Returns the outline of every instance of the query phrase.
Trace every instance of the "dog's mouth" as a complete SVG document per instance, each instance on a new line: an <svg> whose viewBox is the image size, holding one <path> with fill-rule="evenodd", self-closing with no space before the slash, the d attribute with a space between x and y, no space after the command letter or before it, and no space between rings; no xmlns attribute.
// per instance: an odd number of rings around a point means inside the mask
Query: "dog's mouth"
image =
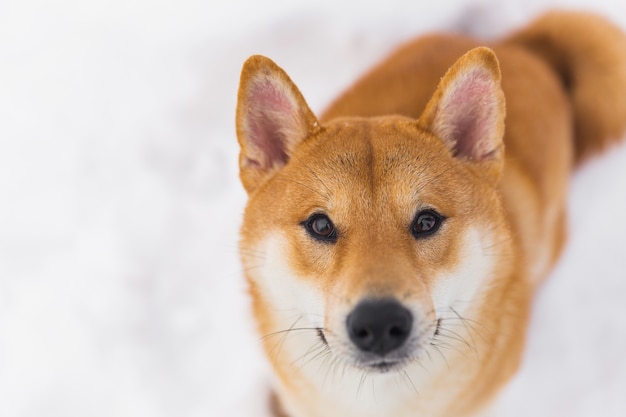
<svg viewBox="0 0 626 417"><path fill-rule="evenodd" d="M409 361L409 355L398 352L391 357L384 357L382 358L376 355L361 356L352 361L355 367L375 373L386 373L401 370ZM325 347L332 350L332 349L328 341L322 328L317 328L317 335L319 339Z"/></svg>
<svg viewBox="0 0 626 417"><path fill-rule="evenodd" d="M362 366L369 370L380 373L385 373L399 370L403 367L406 362L405 360L381 360L377 362L368 363L363 365Z"/></svg>

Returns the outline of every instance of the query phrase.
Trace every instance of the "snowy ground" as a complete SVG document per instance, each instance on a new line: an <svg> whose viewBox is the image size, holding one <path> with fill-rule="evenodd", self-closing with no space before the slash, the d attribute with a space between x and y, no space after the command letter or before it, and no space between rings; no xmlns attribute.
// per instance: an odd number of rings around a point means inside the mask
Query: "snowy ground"
<svg viewBox="0 0 626 417"><path fill-rule="evenodd" d="M237 233L245 197L237 178L237 150L234 132L235 97L241 63L254 52L270 56L290 73L313 108L319 110L355 77L399 42L424 31L464 26L484 36L495 36L558 3L537 0L428 2L389 0L373 5L354 0L337 5L335 1L276 2L188 0L174 2L139 0L80 1L4 0L0 3L0 272L0 417L152 416L263 417L267 375L249 321L244 286L237 260ZM571 200L571 239L563 260L538 298L524 367L502 398L499 416L624 417L626 408L626 145L586 165L574 178ZM560 2L604 13L626 28L626 7L610 0Z"/></svg>

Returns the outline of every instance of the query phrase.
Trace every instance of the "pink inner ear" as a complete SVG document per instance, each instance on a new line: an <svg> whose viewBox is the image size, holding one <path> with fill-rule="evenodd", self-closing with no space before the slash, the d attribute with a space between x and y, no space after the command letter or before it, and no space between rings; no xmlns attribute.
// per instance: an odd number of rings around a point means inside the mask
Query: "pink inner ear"
<svg viewBox="0 0 626 417"><path fill-rule="evenodd" d="M268 78L263 78L252 83L248 94L249 111L247 116L248 136L251 143L256 150L255 155L259 159L250 159L249 162L262 168L269 168L277 164L282 165L288 161L287 148L287 136L297 128L296 116L298 110L287 94L275 81Z"/></svg>
<svg viewBox="0 0 626 417"><path fill-rule="evenodd" d="M464 75L460 79L453 82L445 96L440 112L443 123L442 127L445 139L451 141L456 155L473 159L482 159L495 150L494 137L497 122L498 100L493 80L490 74L481 68L477 68Z"/></svg>

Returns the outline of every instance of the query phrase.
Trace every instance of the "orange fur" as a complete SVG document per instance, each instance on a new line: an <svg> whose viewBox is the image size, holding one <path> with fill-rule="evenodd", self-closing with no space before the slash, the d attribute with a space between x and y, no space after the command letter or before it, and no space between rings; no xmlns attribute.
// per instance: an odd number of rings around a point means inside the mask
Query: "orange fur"
<svg viewBox="0 0 626 417"><path fill-rule="evenodd" d="M565 200L572 165L619 138L626 126L626 101L620 93L626 86L626 36L603 19L591 15L563 12L550 14L504 40L484 47L478 41L454 35L427 35L400 48L336 100L317 121L288 75L266 57L254 56L247 61L242 72L237 117L242 182L249 196L241 233L241 255L249 284L254 313L267 355L276 372L277 412L292 417L347 417L470 416L480 412L516 370L523 350L525 329L533 293L557 259L565 238ZM346 333L346 319L362 299L398 299L415 317L407 360L386 373L376 373L361 362ZM417 213L432 209L445 217L436 233L423 238L412 232ZM310 232L312 219L321 212L337 228L333 239L323 240Z"/></svg>

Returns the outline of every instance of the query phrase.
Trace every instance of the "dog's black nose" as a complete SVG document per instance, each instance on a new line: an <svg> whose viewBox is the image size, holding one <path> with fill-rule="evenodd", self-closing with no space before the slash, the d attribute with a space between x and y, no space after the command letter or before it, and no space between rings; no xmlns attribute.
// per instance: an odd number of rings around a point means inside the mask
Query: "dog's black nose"
<svg viewBox="0 0 626 417"><path fill-rule="evenodd" d="M348 316L346 322L348 333L351 340L361 351L384 355L401 346L407 339L411 331L413 320L411 312L396 301L391 299L384 299L380 300L367 300L360 302Z"/></svg>

